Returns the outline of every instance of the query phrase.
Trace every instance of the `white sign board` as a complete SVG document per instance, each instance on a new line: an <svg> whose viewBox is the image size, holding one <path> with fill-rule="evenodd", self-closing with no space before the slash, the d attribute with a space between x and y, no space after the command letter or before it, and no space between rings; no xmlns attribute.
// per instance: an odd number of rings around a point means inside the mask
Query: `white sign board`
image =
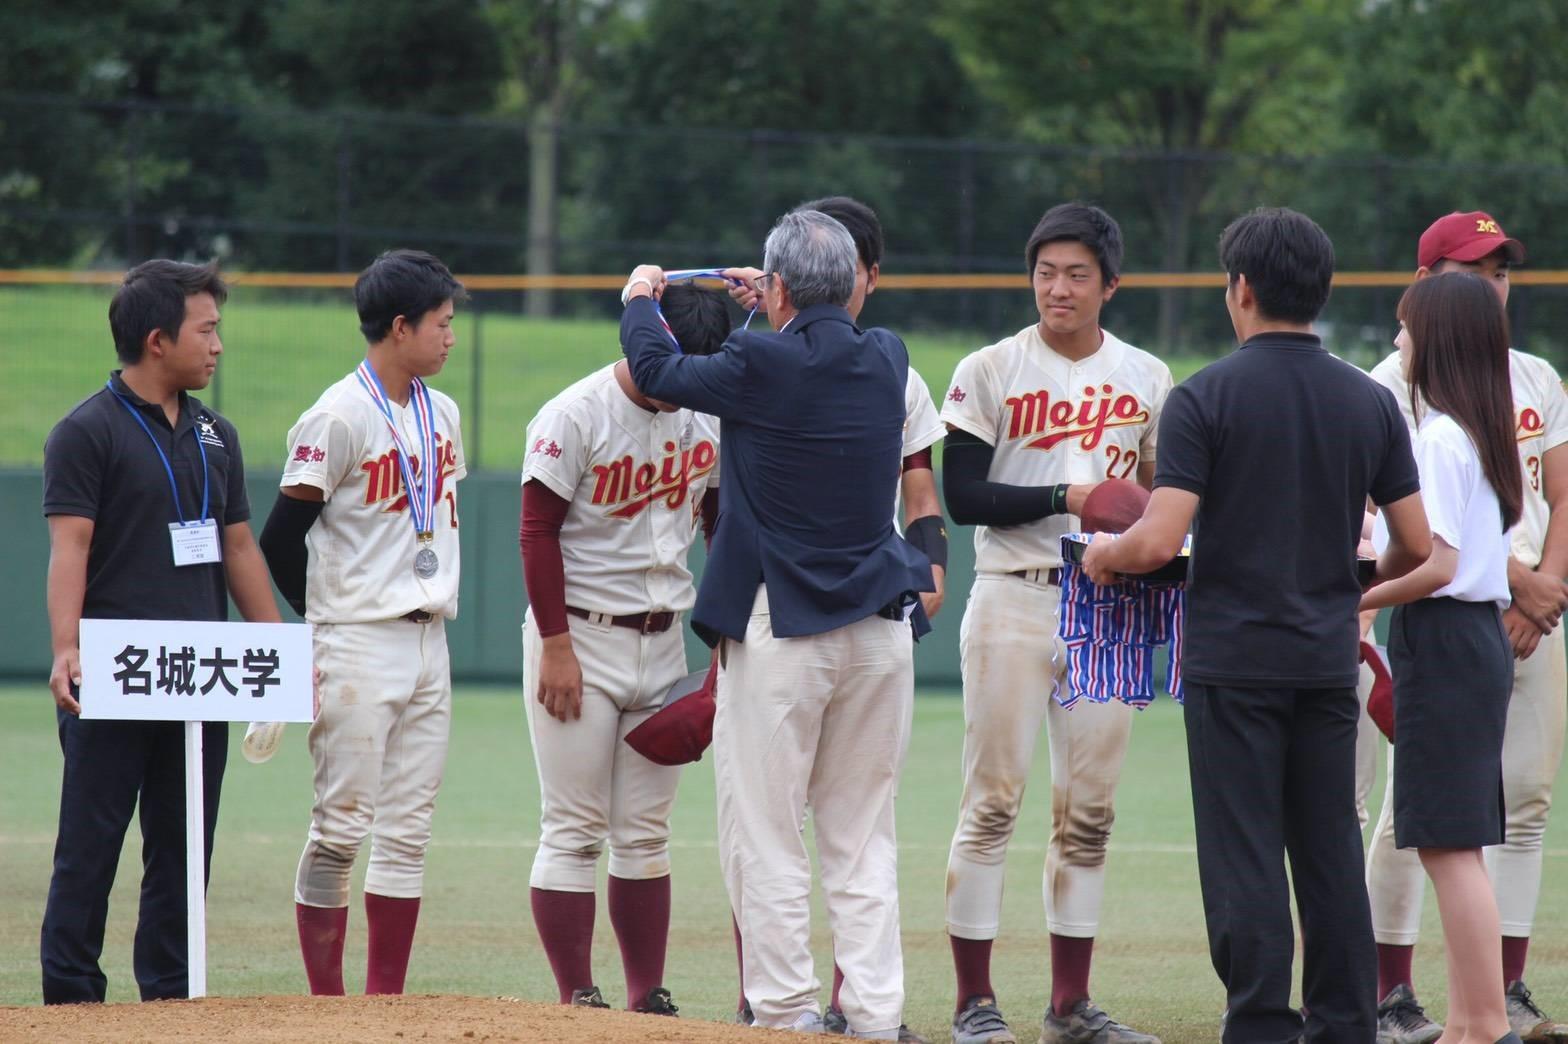
<svg viewBox="0 0 1568 1044"><path fill-rule="evenodd" d="M313 718L313 679L311 629L309 624L83 619L80 626L81 702L83 719L312 722Z"/></svg>
<svg viewBox="0 0 1568 1044"><path fill-rule="evenodd" d="M205 837L202 722L246 721L309 722L313 720L313 672L311 630L308 624L82 619L79 631L82 718L185 722L186 854L188 996L195 999L206 995Z"/></svg>

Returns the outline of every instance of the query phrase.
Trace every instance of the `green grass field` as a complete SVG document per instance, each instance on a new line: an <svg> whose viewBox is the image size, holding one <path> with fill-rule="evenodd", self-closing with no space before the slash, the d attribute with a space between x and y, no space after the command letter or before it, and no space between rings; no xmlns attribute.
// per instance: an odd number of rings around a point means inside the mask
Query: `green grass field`
<svg viewBox="0 0 1568 1044"><path fill-rule="evenodd" d="M347 292L247 290L241 284L223 310L222 336L225 348L213 386L201 396L234 421L240 430L250 468L281 468L287 429L327 385L347 373L362 355L364 346ZM520 467L524 426L545 401L580 377L620 356L616 324L600 320L532 320L498 311L485 311L476 323L474 306L459 310L458 343L442 374L432 384L455 397L463 411L470 466L511 471ZM44 438L66 410L98 388L116 363L106 317L111 287L0 287L0 315L6 319L8 379L0 415L0 466L33 466L41 462ZM958 361L967 353L1029 324L1032 305L1023 297L1015 324L971 337L910 335L911 361L936 396L942 395ZM1208 360L1176 359L1173 366L1178 381Z"/></svg>
<svg viewBox="0 0 1568 1044"><path fill-rule="evenodd" d="M409 992L552 998L553 983L531 922L526 884L537 833L538 789L520 703L512 689L464 687L456 695L450 759L429 859L425 903L408 984ZM1196 876L1181 716L1168 699L1139 715L1122 785L1093 984L1096 999L1116 1015L1173 1042L1214 1040L1224 997L1208 963ZM302 726L293 726L275 760L253 767L233 752L228 770L210 892L210 992L217 995L298 994L306 990L294 940L291 887L311 802L310 766ZM898 806L908 1022L932 1038L945 1040L953 985L942 914L945 861L957 803L961 705L951 695L931 694L918 699L912 747ZM41 686L0 688L0 762L8 768L0 813L0 1004L37 1004L39 999L37 935L49 877L60 766L51 701ZM685 1017L724 1019L733 1009L736 985L728 907L717 866L711 758L685 769L674 821L674 916L667 980ZM1047 997L1047 945L1040 886L1049 811L1048 760L1042 739L1019 831L1009 857L1004 932L995 949L996 986L1023 1040L1037 1023ZM1537 997L1562 1019L1568 1010L1568 817L1559 814L1548 835L1545 884L1529 978ZM136 998L129 957L140 869L134 827L115 890L104 962L113 1002ZM1429 898L1417 965L1418 988L1438 1018L1445 1009L1441 945L1434 904ZM595 946L596 980L617 1006L624 1000L615 944L602 906ZM351 989L363 985L364 927L356 892L347 964ZM814 923L819 976L829 981L829 943L819 907Z"/></svg>

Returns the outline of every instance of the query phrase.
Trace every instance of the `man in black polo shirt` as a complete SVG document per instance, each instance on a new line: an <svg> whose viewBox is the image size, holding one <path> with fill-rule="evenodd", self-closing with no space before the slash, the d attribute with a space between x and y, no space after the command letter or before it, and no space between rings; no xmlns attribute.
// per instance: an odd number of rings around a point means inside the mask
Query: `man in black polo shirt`
<svg viewBox="0 0 1568 1044"><path fill-rule="evenodd" d="M54 658L50 679L64 760L59 827L41 939L42 987L45 1004L104 1001L107 981L99 965L110 893L126 829L139 798L144 870L133 967L143 1001L188 995L183 730L180 723L80 719L78 626L82 618L226 620L230 593L246 620L275 622L279 619L263 559L252 536L239 441L233 425L186 393L208 386L222 348L217 329L226 287L214 267L158 260L131 269L109 307L110 324L122 369L112 372L104 387L72 409L52 430L45 447L43 510L48 519L51 549L46 589ZM228 734L227 723L208 723L203 730L206 853L210 861Z"/></svg>
<svg viewBox="0 0 1568 1044"><path fill-rule="evenodd" d="M1083 565L1096 583L1151 570L1177 555L1190 524L1194 530L1184 645L1185 712L1201 886L1213 963L1229 994L1224 1041L1373 1040L1376 1033L1375 958L1354 793L1358 650L1356 553L1368 496L1387 513L1392 539L1376 570L1380 580L1401 576L1426 559L1431 543L1407 433L1392 394L1327 352L1310 327L1329 295L1333 247L1316 223L1288 209L1261 209L1236 220L1223 233L1219 252L1228 277L1226 303L1242 348L1173 389L1162 414L1154 492L1142 520L1119 538L1095 537ZM1305 1021L1290 1003L1294 939L1284 858L1288 853L1303 931Z"/></svg>

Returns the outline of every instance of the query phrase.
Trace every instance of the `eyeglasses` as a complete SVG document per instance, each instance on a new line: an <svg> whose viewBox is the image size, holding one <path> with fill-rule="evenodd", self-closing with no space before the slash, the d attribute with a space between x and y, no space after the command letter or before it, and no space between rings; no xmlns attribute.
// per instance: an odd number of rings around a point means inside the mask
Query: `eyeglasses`
<svg viewBox="0 0 1568 1044"><path fill-rule="evenodd" d="M763 291L767 289L771 282L777 278L778 273L774 272L769 272L756 277L753 281L754 285L759 291Z"/></svg>

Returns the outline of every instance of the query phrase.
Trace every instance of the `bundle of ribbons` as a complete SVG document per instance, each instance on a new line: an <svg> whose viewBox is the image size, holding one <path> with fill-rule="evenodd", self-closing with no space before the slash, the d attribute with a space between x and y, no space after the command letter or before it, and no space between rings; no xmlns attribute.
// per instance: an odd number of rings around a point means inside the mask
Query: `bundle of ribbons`
<svg viewBox="0 0 1568 1044"><path fill-rule="evenodd" d="M1130 577L1106 586L1094 584L1077 564L1082 549L1071 545L1088 545L1089 534L1072 533L1062 536L1062 566L1058 634L1066 648L1066 672L1053 697L1068 709L1081 699L1102 703L1115 699L1141 709L1155 699L1154 672L1157 649L1167 647L1167 690L1178 702L1182 699L1181 654L1185 593L1183 582L1157 583Z"/></svg>

